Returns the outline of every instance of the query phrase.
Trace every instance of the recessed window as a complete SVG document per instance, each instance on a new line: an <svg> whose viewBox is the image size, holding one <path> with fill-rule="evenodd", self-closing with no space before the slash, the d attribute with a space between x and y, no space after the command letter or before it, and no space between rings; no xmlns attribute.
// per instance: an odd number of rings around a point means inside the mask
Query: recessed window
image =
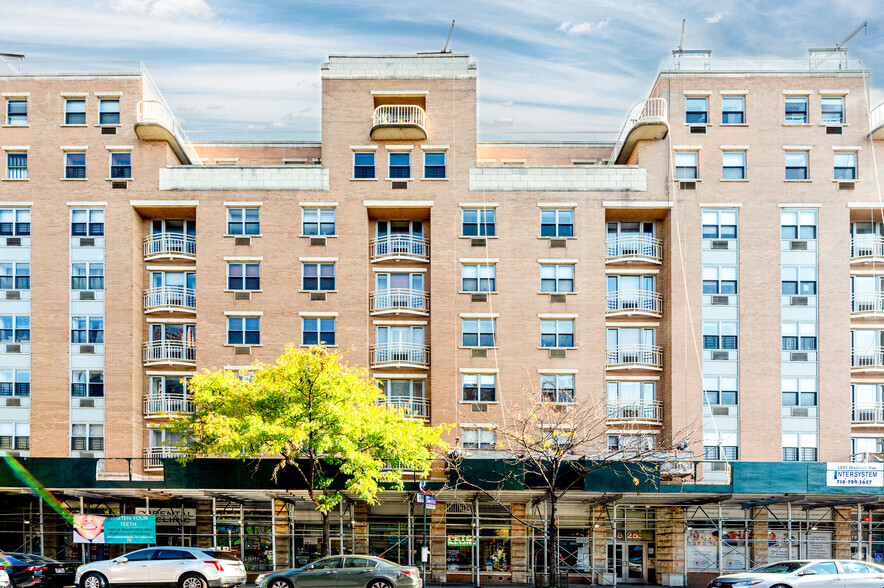
<svg viewBox="0 0 884 588"><path fill-rule="evenodd" d="M16 370L10 369L0 370L0 396L9 396L26 397L30 396L30 371L26 369L20 369Z"/></svg>
<svg viewBox="0 0 884 588"><path fill-rule="evenodd" d="M704 266L702 269L702 290L703 294L720 294L724 295L737 293L737 270L736 266Z"/></svg>
<svg viewBox="0 0 884 588"><path fill-rule="evenodd" d="M541 292L560 293L574 293L574 280L575 266L571 264L552 264L550 265L541 265Z"/></svg>
<svg viewBox="0 0 884 588"><path fill-rule="evenodd" d="M446 178L446 151L439 151L431 152L429 151L424 153L424 179L439 179Z"/></svg>
<svg viewBox="0 0 884 588"><path fill-rule="evenodd" d="M686 115L685 122L689 124L706 124L708 121L708 99L705 97L690 97L686 97Z"/></svg>
<svg viewBox="0 0 884 588"><path fill-rule="evenodd" d="M745 124L745 98L742 96L722 96L722 125L735 124Z"/></svg>
<svg viewBox="0 0 884 588"><path fill-rule="evenodd" d="M302 290L309 291L331 291L335 290L335 263L302 263Z"/></svg>
<svg viewBox="0 0 884 588"><path fill-rule="evenodd" d="M27 164L28 159L27 152L7 152L7 168L6 179L17 180L27 179L28 175Z"/></svg>
<svg viewBox="0 0 884 588"><path fill-rule="evenodd" d="M375 166L375 153L372 151L367 151L363 152L354 152L354 179L373 179L376 177Z"/></svg>
<svg viewBox="0 0 884 588"><path fill-rule="evenodd" d="M693 180L698 179L698 152L694 151L678 151L675 153L676 179L683 180Z"/></svg>
<svg viewBox="0 0 884 588"><path fill-rule="evenodd" d="M104 451L104 435L103 437L104 427L100 424L72 424L71 435L71 450L76 451Z"/></svg>
<svg viewBox="0 0 884 588"><path fill-rule="evenodd" d="M572 237L574 234L574 209L549 209L545 208L541 210L541 237Z"/></svg>
<svg viewBox="0 0 884 588"><path fill-rule="evenodd" d="M304 208L302 219L302 235L335 235L336 226L335 223L335 208L329 207L324 207L320 208Z"/></svg>
<svg viewBox="0 0 884 588"><path fill-rule="evenodd" d="M227 235L245 235L247 236L260 234L260 208L228 208L228 214Z"/></svg>
<svg viewBox="0 0 884 588"><path fill-rule="evenodd" d="M228 263L228 279L227 290L234 290L257 291L261 289L260 280L260 263Z"/></svg>
<svg viewBox="0 0 884 588"><path fill-rule="evenodd" d="M228 317L228 330L227 343L231 345L260 345L260 317Z"/></svg>
<svg viewBox="0 0 884 588"><path fill-rule="evenodd" d="M302 320L302 345L314 345L331 346L335 345L335 319L322 317L304 317Z"/></svg>
<svg viewBox="0 0 884 588"><path fill-rule="evenodd" d="M807 180L809 177L808 151L785 151L785 169L786 173L785 180Z"/></svg>
<svg viewBox="0 0 884 588"><path fill-rule="evenodd" d="M462 374L462 400L465 402L496 402L496 375L492 373L488 374L470 373L472 374Z"/></svg>
<svg viewBox="0 0 884 588"><path fill-rule="evenodd" d="M722 153L723 171L723 179L728 180L741 180L746 178L746 151L726 151Z"/></svg>
<svg viewBox="0 0 884 588"><path fill-rule="evenodd" d="M110 157L110 177L113 179L132 179L131 168L131 152L111 152Z"/></svg>
<svg viewBox="0 0 884 588"><path fill-rule="evenodd" d="M104 374L102 370L73 370L71 377L71 397L104 397Z"/></svg>
<svg viewBox="0 0 884 588"><path fill-rule="evenodd" d="M844 113L844 96L825 96L821 98L821 120L822 124L833 124L831 125L843 124L845 120Z"/></svg>
<svg viewBox="0 0 884 588"><path fill-rule="evenodd" d="M71 344L104 344L104 317L73 316L71 319Z"/></svg>
<svg viewBox="0 0 884 588"><path fill-rule="evenodd" d="M462 319L462 345L465 347L494 347L496 343L496 320L491 317L486 319Z"/></svg>
<svg viewBox="0 0 884 588"><path fill-rule="evenodd" d="M703 378L704 395L703 402L708 405L723 405L732 406L738 404L738 381L736 377L718 376Z"/></svg>
<svg viewBox="0 0 884 588"><path fill-rule="evenodd" d="M104 236L104 209L72 209L71 236Z"/></svg>
<svg viewBox="0 0 884 588"><path fill-rule="evenodd" d="M809 296L817 294L817 270L815 265L810 265L806 266L782 266L782 276L781 293L784 295L796 295Z"/></svg>
<svg viewBox="0 0 884 588"><path fill-rule="evenodd" d="M99 125L118 125L120 122L120 103L119 99L99 99Z"/></svg>
<svg viewBox="0 0 884 588"><path fill-rule="evenodd" d="M734 350L738 349L737 322L703 321L703 349L708 350Z"/></svg>
<svg viewBox="0 0 884 588"><path fill-rule="evenodd" d="M808 123L808 96L785 96L785 124L804 124Z"/></svg>
<svg viewBox="0 0 884 588"><path fill-rule="evenodd" d="M67 152L65 155L65 179L81 179L86 178L86 156L85 152Z"/></svg>
<svg viewBox="0 0 884 588"><path fill-rule="evenodd" d="M546 348L569 348L574 347L574 319L545 319L541 321L541 341L540 346Z"/></svg>
<svg viewBox="0 0 884 588"><path fill-rule="evenodd" d="M6 105L7 105L6 118L6 125L13 126L27 126L27 100L23 99L8 99Z"/></svg>
<svg viewBox="0 0 884 588"><path fill-rule="evenodd" d="M71 286L72 290L104 290L104 264L100 262L87 263L72 263Z"/></svg>
<svg viewBox="0 0 884 588"><path fill-rule="evenodd" d="M853 180L857 179L857 152L840 152L836 151L834 154L834 180Z"/></svg>
<svg viewBox="0 0 884 588"><path fill-rule="evenodd" d="M462 211L462 236L477 236L481 237L488 236L495 236L495 208L464 208Z"/></svg>
<svg viewBox="0 0 884 588"><path fill-rule="evenodd" d="M462 264L462 291L467 292L496 292L496 268L495 264Z"/></svg>
<svg viewBox="0 0 884 588"><path fill-rule="evenodd" d="M0 290L26 290L30 289L30 264L26 262L22 262L16 263L8 262L6 263L0 263Z"/></svg>
<svg viewBox="0 0 884 588"><path fill-rule="evenodd" d="M65 102L65 125L86 125L86 99L67 99Z"/></svg>
<svg viewBox="0 0 884 588"><path fill-rule="evenodd" d="M556 403L574 403L574 386L575 376L572 374L545 374L541 376L541 398L543 402Z"/></svg>
<svg viewBox="0 0 884 588"><path fill-rule="evenodd" d="M0 236L30 236L30 217L31 215L29 207L22 209L0 209Z"/></svg>
<svg viewBox="0 0 884 588"><path fill-rule="evenodd" d="M462 444L464 449L494 449L496 445L496 430L487 428L464 428Z"/></svg>
<svg viewBox="0 0 884 588"><path fill-rule="evenodd" d="M403 152L389 152L389 178L394 179L411 179L410 162L411 153L408 151Z"/></svg>

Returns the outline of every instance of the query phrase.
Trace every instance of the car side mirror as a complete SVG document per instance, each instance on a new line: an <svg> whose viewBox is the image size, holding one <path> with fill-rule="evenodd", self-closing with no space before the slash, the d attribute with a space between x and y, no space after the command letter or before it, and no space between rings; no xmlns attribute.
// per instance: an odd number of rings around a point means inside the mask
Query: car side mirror
<svg viewBox="0 0 884 588"><path fill-rule="evenodd" d="M309 571L315 569L314 565L310 564L311 565L307 565L304 569L305 571Z"/></svg>
<svg viewBox="0 0 884 588"><path fill-rule="evenodd" d="M128 562L128 558L124 556L119 556L121 557L116 558L115 562L118 563L124 563Z"/></svg>
<svg viewBox="0 0 884 588"><path fill-rule="evenodd" d="M804 570L798 574L800 576L815 575L818 573L814 570Z"/></svg>

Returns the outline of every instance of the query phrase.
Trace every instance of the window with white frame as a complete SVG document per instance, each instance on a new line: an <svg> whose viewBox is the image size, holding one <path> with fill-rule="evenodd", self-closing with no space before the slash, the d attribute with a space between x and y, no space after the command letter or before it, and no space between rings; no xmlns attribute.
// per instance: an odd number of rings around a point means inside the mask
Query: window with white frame
<svg viewBox="0 0 884 588"><path fill-rule="evenodd" d="M26 290L30 289L30 264L26 262L20 262L16 263L10 262L5 263L0 263L0 290Z"/></svg>
<svg viewBox="0 0 884 588"><path fill-rule="evenodd" d="M738 458L738 446L725 446L703 446L703 459L706 461L736 461Z"/></svg>
<svg viewBox="0 0 884 588"><path fill-rule="evenodd" d="M104 290L104 264L100 262L95 262L89 263L72 263L71 286L71 290Z"/></svg>
<svg viewBox="0 0 884 588"><path fill-rule="evenodd" d="M0 210L0 236L30 236L30 226L31 212L29 208L15 209L4 208Z"/></svg>
<svg viewBox="0 0 884 588"><path fill-rule="evenodd" d="M495 218L496 214L494 208L463 208L462 213L462 235L472 237L496 236L495 225Z"/></svg>
<svg viewBox="0 0 884 588"><path fill-rule="evenodd" d="M462 283L461 287L463 292L496 292L496 264L462 264Z"/></svg>
<svg viewBox="0 0 884 588"><path fill-rule="evenodd" d="M0 317L0 342L9 342L26 343L30 341L30 315L20 315L14 316L8 315L4 315Z"/></svg>
<svg viewBox="0 0 884 588"><path fill-rule="evenodd" d="M120 100L117 98L101 98L99 101L99 125L120 125Z"/></svg>
<svg viewBox="0 0 884 588"><path fill-rule="evenodd" d="M817 210L783 210L781 213L781 238L784 240L815 240L817 237Z"/></svg>
<svg viewBox="0 0 884 588"><path fill-rule="evenodd" d="M572 264L542 264L540 273L541 281L541 292L560 293L574 293L574 282L575 266Z"/></svg>
<svg viewBox="0 0 884 588"><path fill-rule="evenodd" d="M714 265L702 267L702 284L703 294L719 294L723 295L732 294L737 294L737 268L734 266L722 266Z"/></svg>
<svg viewBox="0 0 884 588"><path fill-rule="evenodd" d="M738 380L736 377L724 376L711 376L703 378L703 389L704 394L703 403L709 405L715 405L734 406L738 404Z"/></svg>
<svg viewBox="0 0 884 588"><path fill-rule="evenodd" d="M302 263L302 290L307 291L335 291L335 263L317 263Z"/></svg>
<svg viewBox="0 0 884 588"><path fill-rule="evenodd" d="M336 345L335 340L335 321L334 317L302 317L302 345L311 345L332 346Z"/></svg>
<svg viewBox="0 0 884 588"><path fill-rule="evenodd" d="M702 239L737 239L737 211L733 209L723 209L719 210L711 209L704 209L702 212Z"/></svg>
<svg viewBox="0 0 884 588"><path fill-rule="evenodd" d="M816 322L796 322L788 321L782 323L781 328L782 350L787 351L815 351L817 348L817 327Z"/></svg>
<svg viewBox="0 0 884 588"><path fill-rule="evenodd" d="M685 122L688 124L704 124L708 123L708 98L704 96L686 96L685 101Z"/></svg>
<svg viewBox="0 0 884 588"><path fill-rule="evenodd" d="M656 445L656 437L651 435L619 434L607 435L607 446L609 451L651 451L655 449Z"/></svg>
<svg viewBox="0 0 884 588"><path fill-rule="evenodd" d="M385 397L385 402L388 407L395 408L404 408L411 415L424 417L428 416L425 398L425 379L409 379L391 378L378 380L378 384Z"/></svg>
<svg viewBox="0 0 884 588"><path fill-rule="evenodd" d="M497 376L493 373L462 373L462 402L496 402L496 386Z"/></svg>
<svg viewBox="0 0 884 588"><path fill-rule="evenodd" d="M845 123L844 110L844 96L823 96L821 99L821 123L829 125L839 125Z"/></svg>
<svg viewBox="0 0 884 588"><path fill-rule="evenodd" d="M574 335L574 319L541 319L541 341L540 346L544 348L570 348L575 346Z"/></svg>
<svg viewBox="0 0 884 588"><path fill-rule="evenodd" d="M495 347L496 343L496 320L493 318L464 318L462 321L462 345L465 347Z"/></svg>
<svg viewBox="0 0 884 588"><path fill-rule="evenodd" d="M302 235L319 235L324 236L335 235L336 228L335 217L335 208L331 207L305 207L303 210L302 223Z"/></svg>
<svg viewBox="0 0 884 588"><path fill-rule="evenodd" d="M816 266L782 266L782 272L781 293L784 295L794 295L811 296L817 294L817 270Z"/></svg>
<svg viewBox="0 0 884 588"><path fill-rule="evenodd" d="M541 210L541 237L574 237L574 209L559 209L545 208Z"/></svg>
<svg viewBox="0 0 884 588"><path fill-rule="evenodd" d="M112 151L110 154L110 178L115 179L132 179L132 169L131 152L125 151Z"/></svg>
<svg viewBox="0 0 884 588"><path fill-rule="evenodd" d="M817 460L817 435L814 433L782 433L782 461L786 462L791 461L813 462Z"/></svg>
<svg viewBox="0 0 884 588"><path fill-rule="evenodd" d="M808 124L808 96L804 95L796 96L785 96L785 124Z"/></svg>
<svg viewBox="0 0 884 588"><path fill-rule="evenodd" d="M260 345L260 317L228 317L227 340L227 344L232 345Z"/></svg>
<svg viewBox="0 0 884 588"><path fill-rule="evenodd" d="M104 451L104 426L100 424L72 424L71 435L71 451Z"/></svg>
<svg viewBox="0 0 884 588"><path fill-rule="evenodd" d="M257 291L261 289L260 276L260 263L227 263L227 270L228 277L227 290Z"/></svg>
<svg viewBox="0 0 884 588"><path fill-rule="evenodd" d="M0 422L0 449L7 450L25 451L30 449L30 423L23 423Z"/></svg>
<svg viewBox="0 0 884 588"><path fill-rule="evenodd" d="M785 180L805 180L809 179L809 153L806 151L785 151Z"/></svg>
<svg viewBox="0 0 884 588"><path fill-rule="evenodd" d="M745 96L722 96L722 125L737 124L745 124Z"/></svg>
<svg viewBox="0 0 884 588"><path fill-rule="evenodd" d="M575 374L542 374L540 383L541 393L541 401L549 403L554 403L569 404L574 402L575 382Z"/></svg>
<svg viewBox="0 0 884 588"><path fill-rule="evenodd" d="M836 151L834 154L834 179L839 181L848 180L857 180L857 153L854 151Z"/></svg>
<svg viewBox="0 0 884 588"><path fill-rule="evenodd" d="M681 180L694 180L699 178L698 169L698 157L699 153L696 151L675 151L675 169L676 179Z"/></svg>
<svg viewBox="0 0 884 588"><path fill-rule="evenodd" d="M13 180L21 180L28 179L28 155L26 151L10 151L6 153L7 170L6 168L6 179Z"/></svg>
<svg viewBox="0 0 884 588"><path fill-rule="evenodd" d="M708 350L734 350L738 349L738 327L736 322L724 321L703 321L703 349Z"/></svg>
<svg viewBox="0 0 884 588"><path fill-rule="evenodd" d="M71 344L104 344L104 317L73 316L71 319Z"/></svg>
<svg viewBox="0 0 884 588"><path fill-rule="evenodd" d="M65 160L65 179L82 179L86 178L86 152L67 152L64 154Z"/></svg>
<svg viewBox="0 0 884 588"><path fill-rule="evenodd" d="M781 380L782 402L783 406L817 406L817 377L783 377Z"/></svg>
<svg viewBox="0 0 884 588"><path fill-rule="evenodd" d="M28 108L28 104L27 99L21 98L8 98L6 104L6 125L11 126L27 126L28 124L27 116Z"/></svg>
<svg viewBox="0 0 884 588"><path fill-rule="evenodd" d="M30 396L30 370L26 369L0 369L0 396L7 396L26 397Z"/></svg>
<svg viewBox="0 0 884 588"><path fill-rule="evenodd" d="M424 179L441 179L446 178L446 151L426 151L424 154Z"/></svg>
<svg viewBox="0 0 884 588"><path fill-rule="evenodd" d="M103 370L72 370L71 375L71 397L104 397L104 374Z"/></svg>
<svg viewBox="0 0 884 588"><path fill-rule="evenodd" d="M375 151L357 151L353 153L354 170L353 175L354 179L376 179L375 162Z"/></svg>
<svg viewBox="0 0 884 588"><path fill-rule="evenodd" d="M410 161L411 155L411 151L395 151L389 153L389 173L388 177L391 179L411 179L411 174Z"/></svg>
<svg viewBox="0 0 884 588"><path fill-rule="evenodd" d="M249 236L260 235L260 208L254 207L249 208L228 208L227 231L227 235L240 235Z"/></svg>
<svg viewBox="0 0 884 588"><path fill-rule="evenodd" d="M81 98L76 99L65 99L65 125L86 125L86 100Z"/></svg>
<svg viewBox="0 0 884 588"><path fill-rule="evenodd" d="M746 151L742 150L736 150L734 151L723 151L722 156L722 162L723 168L722 179L729 180L739 180L746 179Z"/></svg>
<svg viewBox="0 0 884 588"><path fill-rule="evenodd" d="M650 381L607 381L606 385L607 405L607 417L612 418L660 418L655 414L656 400L656 382Z"/></svg>
<svg viewBox="0 0 884 588"><path fill-rule="evenodd" d="M463 428L462 431L463 436L462 441L462 445L464 449L495 449L497 438L496 430L492 428Z"/></svg>

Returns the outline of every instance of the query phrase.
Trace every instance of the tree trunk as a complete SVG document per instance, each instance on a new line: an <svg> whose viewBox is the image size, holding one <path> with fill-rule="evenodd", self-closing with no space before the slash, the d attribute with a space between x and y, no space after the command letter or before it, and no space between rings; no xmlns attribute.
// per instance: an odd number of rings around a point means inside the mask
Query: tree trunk
<svg viewBox="0 0 884 588"><path fill-rule="evenodd" d="M548 582L550 586L555 586L558 584L559 558L559 543L557 503L557 498L554 492L550 492L550 516L547 533L548 537L548 551L547 555L548 567Z"/></svg>
<svg viewBox="0 0 884 588"><path fill-rule="evenodd" d="M322 512L322 542L320 551L320 555L324 557L330 555L331 550L330 547L330 526L329 513Z"/></svg>

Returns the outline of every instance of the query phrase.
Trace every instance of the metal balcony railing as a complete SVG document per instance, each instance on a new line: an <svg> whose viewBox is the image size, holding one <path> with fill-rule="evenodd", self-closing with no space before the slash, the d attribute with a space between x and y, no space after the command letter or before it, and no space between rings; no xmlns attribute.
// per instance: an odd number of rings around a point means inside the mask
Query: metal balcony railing
<svg viewBox="0 0 884 588"><path fill-rule="evenodd" d="M884 424L884 402L854 402L852 406L852 423L877 423Z"/></svg>
<svg viewBox="0 0 884 588"><path fill-rule="evenodd" d="M610 368L646 367L655 368L662 368L662 348L656 345L638 344L622 345L607 346L606 355L606 365Z"/></svg>
<svg viewBox="0 0 884 588"><path fill-rule="evenodd" d="M149 394L144 396L143 403L143 414L146 416L156 416L165 413L192 413L195 407L191 396L184 394L176 394L164 393L162 394Z"/></svg>
<svg viewBox="0 0 884 588"><path fill-rule="evenodd" d="M145 261L159 257L162 257L196 259L196 243L195 236L182 233L153 233L145 237L143 246Z"/></svg>
<svg viewBox="0 0 884 588"><path fill-rule="evenodd" d="M875 235L857 235L851 238L851 247L850 256L852 261L863 261L868 259L884 257L884 237Z"/></svg>
<svg viewBox="0 0 884 588"><path fill-rule="evenodd" d="M867 452L865 453L856 453L851 456L851 461L857 463L879 463L884 462L884 453L876 452Z"/></svg>
<svg viewBox="0 0 884 588"><path fill-rule="evenodd" d="M869 114L870 130L874 135L876 131L884 125L884 102L874 107Z"/></svg>
<svg viewBox="0 0 884 588"><path fill-rule="evenodd" d="M429 261L429 242L424 237L407 234L392 234L373 238L370 242L370 253L371 261L378 261L386 259L410 259L422 261Z"/></svg>
<svg viewBox="0 0 884 588"><path fill-rule="evenodd" d="M651 314L658 315L662 314L662 295L656 291L642 290L619 290L607 293L606 310L608 314Z"/></svg>
<svg viewBox="0 0 884 588"><path fill-rule="evenodd" d="M195 149L172 111L165 102L157 100L141 100L137 106L137 122L141 124L153 124L164 128L172 137L177 142L177 146L186 158L186 163L192 165L199 165L201 161Z"/></svg>
<svg viewBox="0 0 884 588"><path fill-rule="evenodd" d="M662 241L653 237L642 235L624 235L607 239L606 246L606 259L611 261L628 260L644 260L659 263L662 261Z"/></svg>
<svg viewBox="0 0 884 588"><path fill-rule="evenodd" d="M196 308L196 297L195 290L179 287L169 286L149 288L145 290L143 298L145 311L150 312L160 310L194 312Z"/></svg>
<svg viewBox="0 0 884 588"><path fill-rule="evenodd" d="M668 106L665 98L651 98L639 102L633 106L629 112L618 136L617 141L612 151L611 159L612 163L619 163L621 158L621 153L632 131L637 127L644 124L657 122L665 124L668 124ZM630 142L630 146L634 143L634 139ZM627 154L623 154L625 159Z"/></svg>
<svg viewBox="0 0 884 588"><path fill-rule="evenodd" d="M873 313L884 312L884 292L875 291L873 292L866 292L856 293L851 295L851 313Z"/></svg>
<svg viewBox="0 0 884 588"><path fill-rule="evenodd" d="M429 346L421 344L402 342L390 343L378 344L371 347L371 366L380 366L394 364L403 364L421 367L429 367Z"/></svg>
<svg viewBox="0 0 884 588"><path fill-rule="evenodd" d="M426 124L426 114L422 107L415 105L381 105L376 108L372 116L373 127L382 126L418 126L425 130Z"/></svg>
<svg viewBox="0 0 884 588"><path fill-rule="evenodd" d="M166 458L177 458L181 456L181 453L169 447L149 447L144 449L144 469L157 469L162 467L162 463L161 459Z"/></svg>
<svg viewBox="0 0 884 588"><path fill-rule="evenodd" d="M884 369L884 347L868 347L859 349L851 348L851 367L862 369Z"/></svg>
<svg viewBox="0 0 884 588"><path fill-rule="evenodd" d="M615 402L607 404L606 417L607 422L630 423L645 423L661 425L663 416L662 403L658 401L634 401L632 402Z"/></svg>
<svg viewBox="0 0 884 588"><path fill-rule="evenodd" d="M423 398L407 397L396 397L379 398L378 404L393 409L404 409L406 414L413 417L425 419L429 417L429 404L427 400Z"/></svg>
<svg viewBox="0 0 884 588"><path fill-rule="evenodd" d="M421 290L409 289L385 289L383 290L378 290L370 294L370 308L371 312L380 314L390 312L414 312L424 314L428 312L429 308L429 296L427 292Z"/></svg>
<svg viewBox="0 0 884 588"><path fill-rule="evenodd" d="M174 340L156 340L143 343L143 360L145 364L154 363L186 363L191 364L196 362L196 346L195 342L189 342Z"/></svg>

